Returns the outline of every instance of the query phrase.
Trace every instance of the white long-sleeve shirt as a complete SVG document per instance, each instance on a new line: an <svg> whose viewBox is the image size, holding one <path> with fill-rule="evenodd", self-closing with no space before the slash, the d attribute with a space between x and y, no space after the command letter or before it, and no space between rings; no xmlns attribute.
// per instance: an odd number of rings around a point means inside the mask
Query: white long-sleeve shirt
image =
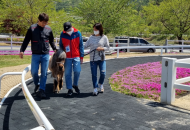
<svg viewBox="0 0 190 130"><path fill-rule="evenodd" d="M94 52L90 53L90 61L96 61L101 60L101 56L102 54L105 58L105 51L109 50L110 49L109 42L109 41L106 35L101 36L97 36L91 35L84 46L84 49L90 47L90 51L91 51L97 48L98 47L104 47L104 51L100 51L100 52L96 50Z"/></svg>

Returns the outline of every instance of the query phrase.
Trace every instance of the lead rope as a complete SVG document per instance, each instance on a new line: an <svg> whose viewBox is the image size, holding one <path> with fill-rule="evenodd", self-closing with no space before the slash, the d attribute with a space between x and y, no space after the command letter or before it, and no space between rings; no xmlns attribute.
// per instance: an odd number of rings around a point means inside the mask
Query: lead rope
<svg viewBox="0 0 190 130"><path fill-rule="evenodd" d="M94 53L96 49L93 50L88 53L83 55L85 56L93 52L94 50Z"/></svg>

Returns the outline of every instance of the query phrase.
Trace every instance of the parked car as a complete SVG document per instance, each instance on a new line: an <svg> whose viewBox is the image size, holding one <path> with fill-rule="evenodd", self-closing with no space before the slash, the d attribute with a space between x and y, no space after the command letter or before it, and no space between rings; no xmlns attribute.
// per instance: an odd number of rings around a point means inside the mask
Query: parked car
<svg viewBox="0 0 190 130"><path fill-rule="evenodd" d="M128 39L129 41L129 46L155 46L156 45L152 44L141 38L135 37L115 37L114 42L115 40L115 47L117 47L128 46ZM151 48L151 47L149 48L138 48L130 49L130 52L147 52L152 53L156 51L155 48ZM121 49L121 51L123 51L127 52L127 49Z"/></svg>
<svg viewBox="0 0 190 130"><path fill-rule="evenodd" d="M90 37L86 37L82 36L83 42L86 42L89 38Z"/></svg>

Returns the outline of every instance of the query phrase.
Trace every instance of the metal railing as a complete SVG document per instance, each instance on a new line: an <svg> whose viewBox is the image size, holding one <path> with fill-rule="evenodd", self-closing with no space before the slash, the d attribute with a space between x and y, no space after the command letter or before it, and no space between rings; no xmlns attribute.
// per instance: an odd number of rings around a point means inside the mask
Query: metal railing
<svg viewBox="0 0 190 130"><path fill-rule="evenodd" d="M181 42L182 45L183 46L185 42L190 42L190 40L170 40L166 39L165 45L168 46L168 42ZM182 46L181 48L180 50L183 52L184 48ZM167 49L166 48L165 53L167 53Z"/></svg>
<svg viewBox="0 0 190 130"><path fill-rule="evenodd" d="M182 45L184 46L180 45L175 45L177 46L129 46L115 47L110 47L110 50L117 50L117 59L119 56L119 50L124 49L133 49L146 48L150 48L161 49L161 57L163 54L163 49L173 48L188 47L190 48L190 45Z"/></svg>
<svg viewBox="0 0 190 130"><path fill-rule="evenodd" d="M41 129L44 130L54 130L53 126L51 124L48 120L47 118L41 110L33 98L28 89L25 82L25 76L27 72L31 70L31 65L29 65L29 66L25 68L23 72L10 72L4 73L4 74L0 76L0 93L1 91L1 81L4 76L9 75L22 75L21 79L22 81L22 89L25 97L29 106L37 121L40 126L36 128L32 129L33 130ZM3 98L1 102L2 104L6 98Z"/></svg>
<svg viewBox="0 0 190 130"><path fill-rule="evenodd" d="M26 38L24 37L13 37L12 35L9 37L0 37L0 39L3 38L10 38L10 41L0 41L0 43L10 43L10 46L2 46L5 48L11 48L9 49L13 50L13 47L16 48L20 48L20 46L14 46L13 45L13 43L16 43L21 45L23 42L19 41L13 41L13 38L19 38L17 39L22 38ZM57 37L55 39L54 37L56 48L58 44L58 39L61 39ZM30 43L31 43L31 42L30 41Z"/></svg>
<svg viewBox="0 0 190 130"><path fill-rule="evenodd" d="M164 103L170 104L175 101L175 89L186 90L186 91L190 91L190 86L182 84L190 81L190 76L188 77L183 78L179 79L176 80L176 68L179 67L186 68L190 68L190 58L182 59L177 60L176 58L171 58L163 57L162 60L162 68L161 85L161 102Z"/></svg>
<svg viewBox="0 0 190 130"><path fill-rule="evenodd" d="M38 123L41 126L37 127L45 130L54 130L53 126L51 124L47 118L37 104L30 93L26 85L25 80L25 76L27 72L31 70L31 65L27 66L29 67L26 67L22 73L22 89L28 104Z"/></svg>

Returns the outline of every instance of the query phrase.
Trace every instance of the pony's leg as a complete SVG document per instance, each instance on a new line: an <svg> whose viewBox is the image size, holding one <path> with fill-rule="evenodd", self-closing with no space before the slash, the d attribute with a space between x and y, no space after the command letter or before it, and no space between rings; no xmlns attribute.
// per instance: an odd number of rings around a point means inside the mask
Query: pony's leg
<svg viewBox="0 0 190 130"><path fill-rule="evenodd" d="M63 71L62 78L62 87L63 89L63 84L64 78L63 80L64 73Z"/></svg>
<svg viewBox="0 0 190 130"><path fill-rule="evenodd" d="M60 90L59 87L60 81L59 83L60 78L59 80L59 75L57 75L57 83L58 81L57 88L57 92L58 94Z"/></svg>
<svg viewBox="0 0 190 130"><path fill-rule="evenodd" d="M53 92L55 92L57 85L58 84L56 79L54 79L54 80Z"/></svg>
<svg viewBox="0 0 190 130"><path fill-rule="evenodd" d="M61 74L60 75L59 80L60 78L59 88L62 89L63 87L63 73Z"/></svg>

